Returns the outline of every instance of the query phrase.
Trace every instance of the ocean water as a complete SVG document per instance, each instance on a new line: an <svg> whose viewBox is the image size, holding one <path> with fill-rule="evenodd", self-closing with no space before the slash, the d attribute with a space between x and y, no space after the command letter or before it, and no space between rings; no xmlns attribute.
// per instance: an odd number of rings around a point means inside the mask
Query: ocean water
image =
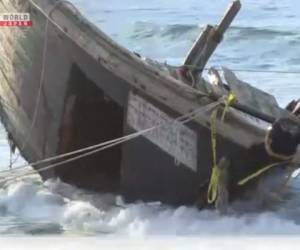
<svg viewBox="0 0 300 250"><path fill-rule="evenodd" d="M124 204L121 197L116 197L111 194L97 194L81 190L56 180L50 180L43 184L37 175L21 178L15 178L15 173L0 173L0 235L45 235L68 236L72 235L87 236L109 236L139 237L160 235L167 236L240 235L298 235L300 231L300 181L295 177L290 184L288 195L267 210L248 213L234 213L224 216L215 211L200 211L191 207L172 208L160 203L149 203L137 202L133 204ZM300 84L298 78L299 74L289 73L276 73L271 71L300 72L300 2L296 0L244 0L242 10L227 33L222 43L208 64L212 66L224 66L236 70L236 74L244 80L276 96L281 105L286 105L289 101L300 97ZM108 1L86 0L71 0L79 10L114 39L124 46L143 55L160 61L178 65L182 62L193 42L207 23L217 24L230 1L226 0L179 0L175 1L167 0L112 0ZM4 129L0 126L0 167L2 171L8 169L10 155ZM23 160L19 158L14 166L21 165ZM254 70L267 72L245 72L241 70ZM244 209L253 204L243 204Z"/></svg>

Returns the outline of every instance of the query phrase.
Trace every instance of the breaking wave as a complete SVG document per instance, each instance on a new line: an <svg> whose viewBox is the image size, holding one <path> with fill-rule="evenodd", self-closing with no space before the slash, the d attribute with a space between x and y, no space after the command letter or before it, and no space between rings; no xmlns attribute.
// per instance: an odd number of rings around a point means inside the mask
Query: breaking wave
<svg viewBox="0 0 300 250"><path fill-rule="evenodd" d="M287 211L292 214L289 207L281 211L270 211L261 213L235 214L222 216L215 211L209 210L200 211L195 208L182 206L178 208L173 208L158 203L147 203L139 202L132 204L125 204L121 197L108 194L98 194L85 191L64 183L58 180L52 180L42 183L38 175L13 181L4 182L6 177L2 177L0 191L0 214L1 218L0 229L1 234L17 233L28 234L59 234L92 235L99 234L122 235L134 237L162 235L169 236L184 236L219 235L241 235L252 234L256 235L267 234L300 234L300 227L296 221L286 216ZM299 214L297 209L292 212Z"/></svg>
<svg viewBox="0 0 300 250"><path fill-rule="evenodd" d="M196 25L180 24L161 25L153 23L139 21L135 23L133 28L133 32L131 36L132 39L145 39L149 38L158 37L164 38L167 37L171 39L175 39L182 38L184 35L185 39L187 39L186 35L192 36L197 35L198 35L202 28L201 27Z"/></svg>
<svg viewBox="0 0 300 250"><path fill-rule="evenodd" d="M204 25L182 24L157 24L155 23L138 21L134 23L133 28L133 32L130 38L135 39L146 39L155 37L175 39L182 39L186 40L191 39L195 39L205 27ZM247 40L272 39L286 37L294 38L300 35L296 32L290 31L288 30L269 27L264 27L264 28L236 26L232 25L229 29L227 34L226 32L226 39L243 40Z"/></svg>

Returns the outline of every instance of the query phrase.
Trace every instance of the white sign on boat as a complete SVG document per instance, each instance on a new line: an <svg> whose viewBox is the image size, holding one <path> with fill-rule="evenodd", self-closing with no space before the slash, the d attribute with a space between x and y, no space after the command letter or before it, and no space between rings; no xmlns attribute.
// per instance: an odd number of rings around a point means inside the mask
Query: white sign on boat
<svg viewBox="0 0 300 250"><path fill-rule="evenodd" d="M191 129L187 127L187 126L176 121L165 113L141 97L130 92L129 98L127 116L127 123L134 129L138 131L154 127L163 124L167 125L162 126L143 135L147 138L147 139L172 156L173 156L176 161L182 163L187 167L196 172L197 170L197 134Z"/></svg>

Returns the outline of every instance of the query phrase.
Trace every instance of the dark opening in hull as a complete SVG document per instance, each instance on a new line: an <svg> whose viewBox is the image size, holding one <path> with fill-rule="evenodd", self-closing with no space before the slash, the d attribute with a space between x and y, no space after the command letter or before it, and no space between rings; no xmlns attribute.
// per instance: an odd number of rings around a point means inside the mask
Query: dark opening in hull
<svg viewBox="0 0 300 250"><path fill-rule="evenodd" d="M73 65L71 70L65 106L61 135L60 153L71 152L86 147L121 137L123 134L123 119L124 113L123 108L106 95L95 83L88 79L78 66ZM80 187L110 192L118 190L120 181L121 151L121 147L117 146L108 150L91 155L72 163L68 164L61 168L57 169L55 174L60 177L63 181L76 184Z"/></svg>

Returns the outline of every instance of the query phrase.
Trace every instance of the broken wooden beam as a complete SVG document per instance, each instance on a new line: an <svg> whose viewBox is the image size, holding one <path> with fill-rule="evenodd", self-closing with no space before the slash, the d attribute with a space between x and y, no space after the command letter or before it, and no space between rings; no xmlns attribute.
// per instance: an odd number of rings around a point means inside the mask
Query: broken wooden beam
<svg viewBox="0 0 300 250"><path fill-rule="evenodd" d="M209 35L214 28L210 25L207 25L194 44L190 51L189 51L188 55L185 60L184 65L190 66L193 65L195 66L201 62L202 57L203 57L201 52L203 51L208 42Z"/></svg>
<svg viewBox="0 0 300 250"><path fill-rule="evenodd" d="M236 0L231 4L218 26L213 27L209 25L207 26L199 37L194 44L192 48L188 54L184 63L185 66L191 69L192 74L202 73L203 70L209 59L221 41L225 32L227 30L241 8L241 4L239 0Z"/></svg>

